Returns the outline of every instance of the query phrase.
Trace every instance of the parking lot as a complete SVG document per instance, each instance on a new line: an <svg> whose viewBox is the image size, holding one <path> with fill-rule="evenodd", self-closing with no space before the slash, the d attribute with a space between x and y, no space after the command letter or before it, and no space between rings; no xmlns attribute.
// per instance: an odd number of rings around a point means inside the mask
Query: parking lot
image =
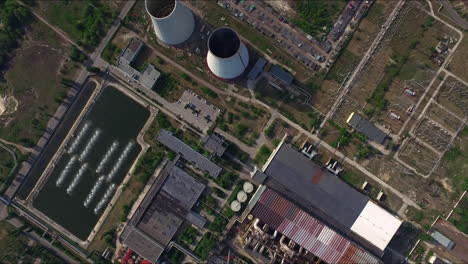
<svg viewBox="0 0 468 264"><path fill-rule="evenodd" d="M220 113L220 109L213 105L202 97L190 90L186 89L178 101L172 104L172 109L177 115L188 123L199 129L205 133L215 121Z"/></svg>

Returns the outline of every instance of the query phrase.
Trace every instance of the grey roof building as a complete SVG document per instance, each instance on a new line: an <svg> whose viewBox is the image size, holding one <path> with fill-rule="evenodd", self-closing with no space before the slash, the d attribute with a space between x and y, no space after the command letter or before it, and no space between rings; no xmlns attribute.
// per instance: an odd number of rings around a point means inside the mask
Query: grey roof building
<svg viewBox="0 0 468 264"><path fill-rule="evenodd" d="M157 80L160 76L160 72L156 70L154 66L150 64L148 64L141 75L140 79L140 83L145 87L151 89L153 88Z"/></svg>
<svg viewBox="0 0 468 264"><path fill-rule="evenodd" d="M253 80L255 80L263 71L266 64L266 60L262 57L260 57L255 64L248 74L248 79Z"/></svg>
<svg viewBox="0 0 468 264"><path fill-rule="evenodd" d="M144 88L152 89L160 75L160 72L156 70L154 66L150 64L147 65L143 71L144 72L139 72L137 69L133 68L132 64L140 53L144 46L143 42L142 42L136 38L132 38L128 45L122 52L117 60L116 66L128 77L136 81L141 84Z"/></svg>
<svg viewBox="0 0 468 264"><path fill-rule="evenodd" d="M289 73L284 70L280 67L276 65L275 65L271 68L270 72L273 76L287 84L291 84L294 79L294 77Z"/></svg>
<svg viewBox="0 0 468 264"><path fill-rule="evenodd" d="M455 243L454 242L444 235L437 231L433 231L431 234L431 237L440 244L448 249L452 249L455 245Z"/></svg>
<svg viewBox="0 0 468 264"><path fill-rule="evenodd" d="M204 145L205 148L212 153L216 154L218 156L222 156L226 150L228 146L228 143L223 136L218 133L214 132L213 134L205 136L202 141Z"/></svg>
<svg viewBox="0 0 468 264"><path fill-rule="evenodd" d="M214 163L204 156L193 149L182 141L176 137L170 132L166 130L162 129L158 135L157 140L171 150L179 154L186 160L193 164L199 169L208 173L211 177L216 178L218 177L222 170L222 168Z"/></svg>
<svg viewBox="0 0 468 264"><path fill-rule="evenodd" d="M119 60L121 60L127 64L129 64L133 63L136 58L139 54L144 46L143 42L142 42L136 38L132 38L127 46L122 52L119 58Z"/></svg>
<svg viewBox="0 0 468 264"><path fill-rule="evenodd" d="M346 183L317 164L287 144L282 144L279 148L274 156L265 166L263 171L267 176L266 185L273 187L283 193L287 193L289 197L295 198L296 201L305 201L310 205L314 212L320 212L323 218L333 219L335 224L345 228L342 230L348 230L357 218L369 200L370 199L356 191ZM305 204L300 202L298 204Z"/></svg>
<svg viewBox="0 0 468 264"><path fill-rule="evenodd" d="M192 223L192 218L195 225L199 226L200 222L205 223L190 210L194 205L204 190L205 186L181 169L169 163L161 173L157 180L153 185L128 224L121 236L123 243L143 257L151 262L155 263L175 234L183 222L186 220Z"/></svg>
<svg viewBox="0 0 468 264"><path fill-rule="evenodd" d="M382 144L385 140L387 136L385 133L376 127L371 123L367 120L363 118L359 115L354 112L352 113L351 113L347 120L347 123L358 131L364 134L369 140L374 141L379 144Z"/></svg>

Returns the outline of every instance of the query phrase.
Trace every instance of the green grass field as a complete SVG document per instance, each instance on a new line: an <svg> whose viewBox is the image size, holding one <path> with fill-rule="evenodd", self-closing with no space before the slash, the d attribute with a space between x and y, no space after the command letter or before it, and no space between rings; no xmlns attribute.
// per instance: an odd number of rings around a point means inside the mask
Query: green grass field
<svg viewBox="0 0 468 264"><path fill-rule="evenodd" d="M62 41L57 35L43 24L36 21L31 26L31 32L27 34L35 44L25 43L16 51L16 55L13 59L11 68L6 72L5 77L7 84L6 93L13 96L18 100L19 104L17 111L12 114L7 116L8 122L0 123L0 137L6 140L21 144L28 147L33 147L45 130L48 121L56 110L66 94L67 88L61 83L63 78L67 78L72 79L77 69L77 65L67 60L70 47Z"/></svg>

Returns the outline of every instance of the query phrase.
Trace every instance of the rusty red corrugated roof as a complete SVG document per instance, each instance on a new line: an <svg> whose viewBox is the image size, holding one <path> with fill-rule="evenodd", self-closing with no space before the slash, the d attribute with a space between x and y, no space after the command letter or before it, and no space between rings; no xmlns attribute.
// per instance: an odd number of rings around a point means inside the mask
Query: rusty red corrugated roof
<svg viewBox="0 0 468 264"><path fill-rule="evenodd" d="M313 254L328 263L358 263L362 264L373 263L382 263L379 259L346 238L336 232L312 216L301 209L291 202L287 200L271 189L266 189L252 211L253 215L279 232L283 234Z"/></svg>

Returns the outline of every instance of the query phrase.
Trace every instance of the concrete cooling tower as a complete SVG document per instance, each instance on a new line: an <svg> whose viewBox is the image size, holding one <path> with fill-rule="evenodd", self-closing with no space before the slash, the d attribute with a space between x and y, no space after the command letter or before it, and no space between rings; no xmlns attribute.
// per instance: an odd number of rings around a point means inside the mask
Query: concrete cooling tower
<svg viewBox="0 0 468 264"><path fill-rule="evenodd" d="M145 0L146 9L151 18L157 38L162 42L168 45L177 45L182 43L189 39L195 27L195 21L194 16L190 9L185 6L178 0Z"/></svg>
<svg viewBox="0 0 468 264"><path fill-rule="evenodd" d="M249 61L249 56L247 48L241 41L236 32L230 28L222 27L213 31L208 40L208 45L207 64L210 71L217 77L225 81L232 81L241 76L248 65Z"/></svg>

